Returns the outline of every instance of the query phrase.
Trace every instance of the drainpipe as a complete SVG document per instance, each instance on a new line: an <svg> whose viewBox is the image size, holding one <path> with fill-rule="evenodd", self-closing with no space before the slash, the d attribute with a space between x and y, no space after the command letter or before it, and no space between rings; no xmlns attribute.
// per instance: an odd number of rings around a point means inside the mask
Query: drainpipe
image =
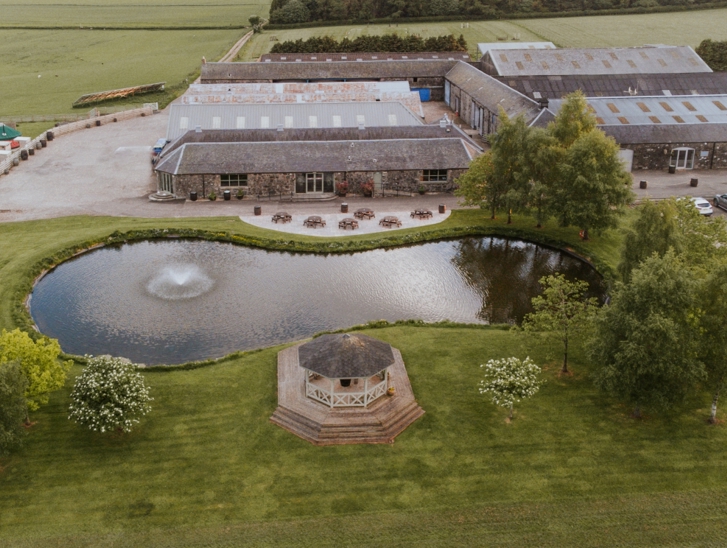
<svg viewBox="0 0 727 548"><path fill-rule="evenodd" d="M710 159L710 170L713 169L713 165L716 148L716 142L713 143L712 151Z"/></svg>
<svg viewBox="0 0 727 548"><path fill-rule="evenodd" d="M205 183L205 177L203 173L202 176L202 190L203 198L206 198Z"/></svg>

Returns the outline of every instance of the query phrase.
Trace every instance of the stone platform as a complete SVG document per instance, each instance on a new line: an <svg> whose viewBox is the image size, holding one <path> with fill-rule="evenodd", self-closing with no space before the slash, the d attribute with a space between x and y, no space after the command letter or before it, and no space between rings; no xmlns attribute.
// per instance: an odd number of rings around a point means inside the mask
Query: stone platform
<svg viewBox="0 0 727 548"><path fill-rule="evenodd" d="M316 445L393 443L394 438L425 413L416 402L400 352L392 347L396 363L389 367L389 385L395 387L395 394L391 396L386 395L378 399L365 408L361 407L331 408L305 396L305 370L298 365L298 345L282 350L278 355L278 406L271 418L271 422Z"/></svg>

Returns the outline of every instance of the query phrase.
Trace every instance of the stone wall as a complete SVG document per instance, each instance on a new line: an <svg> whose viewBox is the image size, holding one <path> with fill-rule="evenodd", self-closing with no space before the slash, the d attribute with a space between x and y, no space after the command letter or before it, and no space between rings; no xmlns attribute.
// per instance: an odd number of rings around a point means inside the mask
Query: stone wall
<svg viewBox="0 0 727 548"><path fill-rule="evenodd" d="M456 85L450 82L450 102L449 107L456 112L458 112L460 118L466 123L472 127L472 115L475 105L484 111L482 118L482 127L476 129L480 135L488 135L497 132L497 125L498 115L477 102L468 94ZM458 98L459 104L458 109L456 102Z"/></svg>
<svg viewBox="0 0 727 548"><path fill-rule="evenodd" d="M173 187L175 196L189 198L191 192L196 191L199 198L205 198L213 192L221 198L220 175L181 175L173 176Z"/></svg>
<svg viewBox="0 0 727 548"><path fill-rule="evenodd" d="M294 194L295 190L296 174L285 173L287 174L252 174L248 175L248 193L255 196L262 195L269 195Z"/></svg>
<svg viewBox="0 0 727 548"><path fill-rule="evenodd" d="M632 170L668 170L672 149L682 147L692 148L695 150L694 169L704 170L709 169L727 169L727 143L664 143L660 144L622 144L621 148L634 150ZM706 156L702 157L702 152L707 152Z"/></svg>

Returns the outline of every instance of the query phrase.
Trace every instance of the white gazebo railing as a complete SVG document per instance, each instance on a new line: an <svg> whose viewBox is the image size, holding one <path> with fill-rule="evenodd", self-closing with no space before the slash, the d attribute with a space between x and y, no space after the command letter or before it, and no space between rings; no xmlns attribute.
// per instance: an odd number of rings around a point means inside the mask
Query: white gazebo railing
<svg viewBox="0 0 727 548"><path fill-rule="evenodd" d="M366 407L371 403L380 397L386 394L388 386L388 376L384 373L382 380L376 384L370 385L370 379L357 379L363 382L364 390L355 392L351 391L336 391L335 389L338 379L328 379L322 376L320 379L321 384L312 383L310 379L311 373L307 371L306 378L306 396L312 399L320 402L330 407Z"/></svg>

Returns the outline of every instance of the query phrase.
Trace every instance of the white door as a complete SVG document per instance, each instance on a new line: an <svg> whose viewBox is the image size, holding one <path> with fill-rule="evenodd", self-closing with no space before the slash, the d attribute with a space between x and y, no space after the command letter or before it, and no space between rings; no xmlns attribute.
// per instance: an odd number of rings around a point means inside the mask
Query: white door
<svg viewBox="0 0 727 548"><path fill-rule="evenodd" d="M624 168L627 172L631 172L633 168L633 157L634 151L629 149L620 149L619 152L619 157L624 166Z"/></svg>

